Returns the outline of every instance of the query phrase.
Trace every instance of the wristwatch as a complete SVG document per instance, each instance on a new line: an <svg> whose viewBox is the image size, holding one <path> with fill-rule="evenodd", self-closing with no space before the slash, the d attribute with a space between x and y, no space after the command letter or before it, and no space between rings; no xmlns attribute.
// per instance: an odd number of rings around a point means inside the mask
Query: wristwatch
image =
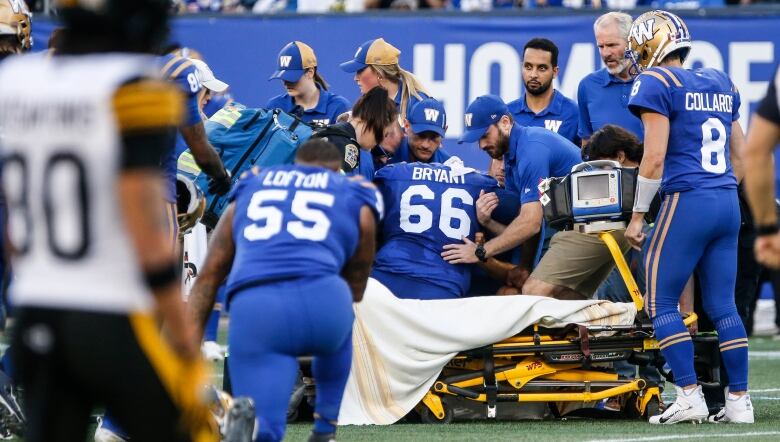
<svg viewBox="0 0 780 442"><path fill-rule="evenodd" d="M755 232L757 236L765 236L777 234L780 230L777 224L769 224L767 225L759 225L755 226Z"/></svg>
<svg viewBox="0 0 780 442"><path fill-rule="evenodd" d="M475 254L478 259L482 262L487 262L488 258L486 256L486 249L485 251L484 245L480 244L481 245L478 245L475 251Z"/></svg>

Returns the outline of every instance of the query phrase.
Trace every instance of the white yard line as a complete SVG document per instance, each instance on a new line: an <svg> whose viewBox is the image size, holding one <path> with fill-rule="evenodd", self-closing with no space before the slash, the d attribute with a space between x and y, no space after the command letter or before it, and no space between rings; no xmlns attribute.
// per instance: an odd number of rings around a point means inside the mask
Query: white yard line
<svg viewBox="0 0 780 442"><path fill-rule="evenodd" d="M749 351L749 358L754 359L780 359L780 351Z"/></svg>
<svg viewBox="0 0 780 442"><path fill-rule="evenodd" d="M586 442L634 442L657 441L674 440L695 439L718 438L732 438L747 437L770 436L775 435L780 436L780 431L769 431L765 432L729 433L694 434L688 435L666 435L646 437L627 439L623 438L617 439L594 439Z"/></svg>
<svg viewBox="0 0 780 442"><path fill-rule="evenodd" d="M780 388L772 388L768 389L752 389L748 391L751 393L765 393L776 392L780 392Z"/></svg>

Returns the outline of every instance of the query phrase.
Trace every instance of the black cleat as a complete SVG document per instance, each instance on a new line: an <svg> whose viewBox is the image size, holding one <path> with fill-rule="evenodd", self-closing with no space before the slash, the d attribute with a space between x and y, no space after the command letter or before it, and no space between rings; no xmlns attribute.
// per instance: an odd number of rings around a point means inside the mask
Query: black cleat
<svg viewBox="0 0 780 442"><path fill-rule="evenodd" d="M308 442L335 442L336 440L335 433L317 433L312 431L309 437Z"/></svg>

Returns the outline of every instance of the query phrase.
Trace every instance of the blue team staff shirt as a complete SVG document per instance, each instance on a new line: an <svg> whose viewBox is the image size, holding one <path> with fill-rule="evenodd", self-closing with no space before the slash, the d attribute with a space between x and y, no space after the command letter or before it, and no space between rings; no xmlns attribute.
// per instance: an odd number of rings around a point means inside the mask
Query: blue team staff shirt
<svg viewBox="0 0 780 442"><path fill-rule="evenodd" d="M319 100L316 106L312 109L304 110L301 116L301 120L307 123L319 125L326 125L335 124L338 116L350 110L351 108L350 102L342 96L334 94L329 91L323 89L317 84L320 93ZM287 93L277 96L269 100L266 107L270 109L275 108L279 108L290 114L296 106L292 97Z"/></svg>
<svg viewBox="0 0 780 442"><path fill-rule="evenodd" d="M608 73L606 67L590 74L581 80L578 89L578 102L580 122L578 126L578 136L582 139L589 139L592 134L606 124L613 124L630 131L641 140L643 139L643 131L641 120L632 114L627 108L629 101L633 81L625 82Z"/></svg>
<svg viewBox="0 0 780 442"><path fill-rule="evenodd" d="M198 106L197 95L201 87L197 69L189 59L172 54L160 57L159 63L163 78L177 85L184 94L185 98L185 106L184 119L180 126L188 127L203 121ZM166 179L166 199L170 202L176 202L176 190L177 156L176 151L180 150L181 146L186 146L181 135L177 133L177 146L162 161L162 166Z"/></svg>
<svg viewBox="0 0 780 442"><path fill-rule="evenodd" d="M511 131L508 150L504 156L505 166L505 178L506 190L514 192L520 196L520 205L539 200L540 196L538 186L541 181L549 177L561 177L569 174L573 166L582 162L580 148L565 138L548 130L536 127L523 127L515 123Z"/></svg>
<svg viewBox="0 0 780 442"><path fill-rule="evenodd" d="M669 67L656 67L644 71L635 81L629 106L631 111L638 115L643 108L667 116L670 124L669 140L665 159L661 192L667 193L706 188L735 188L737 184L733 173L729 155L730 151L729 141L733 122L739 119L740 97L734 85L725 73L711 68L692 70Z"/></svg>
<svg viewBox="0 0 780 442"><path fill-rule="evenodd" d="M239 181L229 196L229 200L236 203L232 228L236 252L227 283L229 296L243 288L276 280L313 277L340 274L345 263L355 252L359 239L360 210L365 206L371 207L379 221L382 211L381 197L374 185L360 177L350 178L320 167L297 165L285 165L261 169L258 175L251 175Z"/></svg>
<svg viewBox="0 0 780 442"><path fill-rule="evenodd" d="M383 245L376 255L374 269L421 280L443 288L458 296L464 295L469 287L471 272L470 266L449 264L440 255L445 244L461 243L464 236L472 239L479 228L475 206L481 189L491 193L499 189L495 178L474 172L459 176L454 176L448 166L415 162L388 165L378 171L374 180L379 188L386 206L386 216L382 224Z"/></svg>
<svg viewBox="0 0 780 442"><path fill-rule="evenodd" d="M400 145L395 153L390 160L388 164L394 164L402 162L415 162L419 160L412 158L411 151L410 151L407 137L403 137ZM440 147L438 148L431 158L430 163L443 163L449 159L452 155L448 153L444 148Z"/></svg>
<svg viewBox="0 0 780 442"><path fill-rule="evenodd" d="M538 127L542 127L557 133L578 145L580 144L580 139L578 135L579 115L579 110L577 104L572 100L566 97L557 90L554 90L550 104L545 109L538 113L534 113L527 105L525 95L507 104L507 107L517 123L522 126Z"/></svg>

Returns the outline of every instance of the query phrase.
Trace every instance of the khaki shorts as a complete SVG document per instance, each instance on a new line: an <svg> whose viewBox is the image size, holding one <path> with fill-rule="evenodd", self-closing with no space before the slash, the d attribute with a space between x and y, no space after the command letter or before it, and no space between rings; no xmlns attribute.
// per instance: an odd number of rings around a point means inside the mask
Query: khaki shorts
<svg viewBox="0 0 780 442"><path fill-rule="evenodd" d="M560 231L553 236L548 250L530 276L550 284L566 287L578 292L587 297L592 297L596 290L608 276L615 265L608 248L597 236L585 234L573 231ZM624 236L624 230L619 230L612 233L623 253L627 252L630 246Z"/></svg>

